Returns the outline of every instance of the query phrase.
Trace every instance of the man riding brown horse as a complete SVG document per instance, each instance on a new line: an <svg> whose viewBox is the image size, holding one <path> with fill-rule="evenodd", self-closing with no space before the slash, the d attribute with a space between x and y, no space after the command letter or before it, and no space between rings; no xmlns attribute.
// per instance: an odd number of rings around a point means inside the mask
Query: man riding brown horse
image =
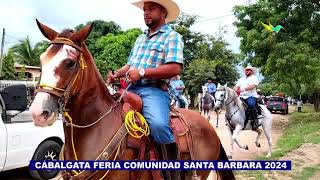
<svg viewBox="0 0 320 180"><path fill-rule="evenodd" d="M112 82L115 77L122 77L128 74L129 82L134 82L128 90L137 94L142 98L143 104L143 113L150 126L152 136L155 142L159 143L163 154L167 154L166 160L177 160L177 149L172 130L169 125L170 97L167 88L164 88L165 80L171 78L180 74L181 69L183 62L183 43L181 35L172 29L168 23L175 20L178 16L180 11L178 5L174 2L170 0L142 0L132 4L143 10L145 23L149 28L143 34L138 37L129 57L127 64L113 74L110 72L107 78L107 82ZM153 108L157 106L159 108Z"/></svg>

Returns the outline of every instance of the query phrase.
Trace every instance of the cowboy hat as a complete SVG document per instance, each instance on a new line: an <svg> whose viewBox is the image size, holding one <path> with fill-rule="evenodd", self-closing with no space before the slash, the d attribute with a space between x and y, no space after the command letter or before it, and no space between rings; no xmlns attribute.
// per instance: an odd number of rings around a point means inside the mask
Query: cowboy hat
<svg viewBox="0 0 320 180"><path fill-rule="evenodd" d="M256 71L256 68L251 66L252 65L248 65L248 66L244 68L244 72L246 70L251 70L255 75Z"/></svg>
<svg viewBox="0 0 320 180"><path fill-rule="evenodd" d="M179 7L178 6L174 1L170 0L141 0L131 3L141 9L143 9L144 3L147 2L153 2L158 4L164 7L166 10L167 11L166 22L171 22L176 20L179 15L180 11Z"/></svg>

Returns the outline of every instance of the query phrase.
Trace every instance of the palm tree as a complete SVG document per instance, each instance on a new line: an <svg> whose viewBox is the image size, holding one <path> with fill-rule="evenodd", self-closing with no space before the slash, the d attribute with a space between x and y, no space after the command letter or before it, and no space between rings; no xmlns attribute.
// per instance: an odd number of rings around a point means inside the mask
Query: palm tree
<svg viewBox="0 0 320 180"><path fill-rule="evenodd" d="M14 57L15 61L21 64L26 65L39 65L39 57L37 57L37 50L36 48L32 48L32 46L28 36L24 39L19 41L20 42L12 47L11 47Z"/></svg>

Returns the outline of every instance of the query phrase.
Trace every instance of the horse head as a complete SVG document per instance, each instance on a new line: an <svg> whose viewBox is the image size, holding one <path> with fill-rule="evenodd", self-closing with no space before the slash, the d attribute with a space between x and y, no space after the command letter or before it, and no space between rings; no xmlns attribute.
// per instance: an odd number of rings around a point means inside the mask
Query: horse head
<svg viewBox="0 0 320 180"><path fill-rule="evenodd" d="M84 56L88 56L88 51L84 44L84 42L88 36L93 26L92 24L85 27L77 32L70 30L65 30L59 34L54 30L36 20L39 28L42 33L51 43L47 50L40 56L40 60L42 68L41 78L38 87L36 91L37 93L33 102L30 108L34 122L36 126L43 126L52 125L56 118L59 109L64 108L68 101L74 94L78 93L82 86L84 70L88 63L84 61Z"/></svg>
<svg viewBox="0 0 320 180"><path fill-rule="evenodd" d="M229 94L227 92L228 86L227 88L227 84L223 85L220 85L220 82L217 87L216 93L215 94L215 98L216 102L215 103L214 110L218 110L224 106L229 97L228 98Z"/></svg>
<svg viewBox="0 0 320 180"><path fill-rule="evenodd" d="M202 94L203 96L207 94L208 92L209 94L208 87L206 86L202 86Z"/></svg>

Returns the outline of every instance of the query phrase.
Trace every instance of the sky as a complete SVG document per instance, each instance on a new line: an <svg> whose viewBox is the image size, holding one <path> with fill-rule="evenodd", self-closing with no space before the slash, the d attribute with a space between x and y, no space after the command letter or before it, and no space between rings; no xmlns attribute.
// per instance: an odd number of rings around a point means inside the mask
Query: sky
<svg viewBox="0 0 320 180"><path fill-rule="evenodd" d="M0 0L0 31L4 27L6 31L5 42L5 50L15 44L20 40L28 36L33 44L45 39L37 27L35 20L36 19L52 28L58 32L66 28L73 28L80 24L99 19L107 21L113 21L120 25L123 30L134 28L140 28L143 30L147 28L144 23L143 18L143 12L132 4L135 0L45 0L41 1L37 0ZM223 38L229 43L229 48L234 52L239 53L240 39L235 36L236 27L231 24L237 19L233 16L232 9L235 5L244 5L250 3L252 0L226 0L222 1L206 0L174 0L179 6L182 12L199 16L199 22L190 28L194 31L198 31L206 34L215 35L219 35L219 26L224 30Z"/></svg>
<svg viewBox="0 0 320 180"><path fill-rule="evenodd" d="M143 12L131 4L134 0L46 0L42 1L36 0L0 0L0 29L5 28L6 34L5 49L18 42L18 40L23 39L28 35L33 44L44 39L37 27L35 21L36 18L45 24L59 32L66 28L73 28L80 24L84 24L89 21L100 19L107 21L113 21L120 25L123 30L137 27L143 30L146 29L143 19ZM194 15L200 16L199 22L192 27L192 30L202 32L206 34L217 35L219 31L219 24L226 32L224 35L225 40L230 44L230 49L235 52L239 52L239 38L235 37L235 27L231 24L236 20L232 13L232 7L236 5L246 4L250 0L226 0L222 1L204 0L174 0L183 12Z"/></svg>

